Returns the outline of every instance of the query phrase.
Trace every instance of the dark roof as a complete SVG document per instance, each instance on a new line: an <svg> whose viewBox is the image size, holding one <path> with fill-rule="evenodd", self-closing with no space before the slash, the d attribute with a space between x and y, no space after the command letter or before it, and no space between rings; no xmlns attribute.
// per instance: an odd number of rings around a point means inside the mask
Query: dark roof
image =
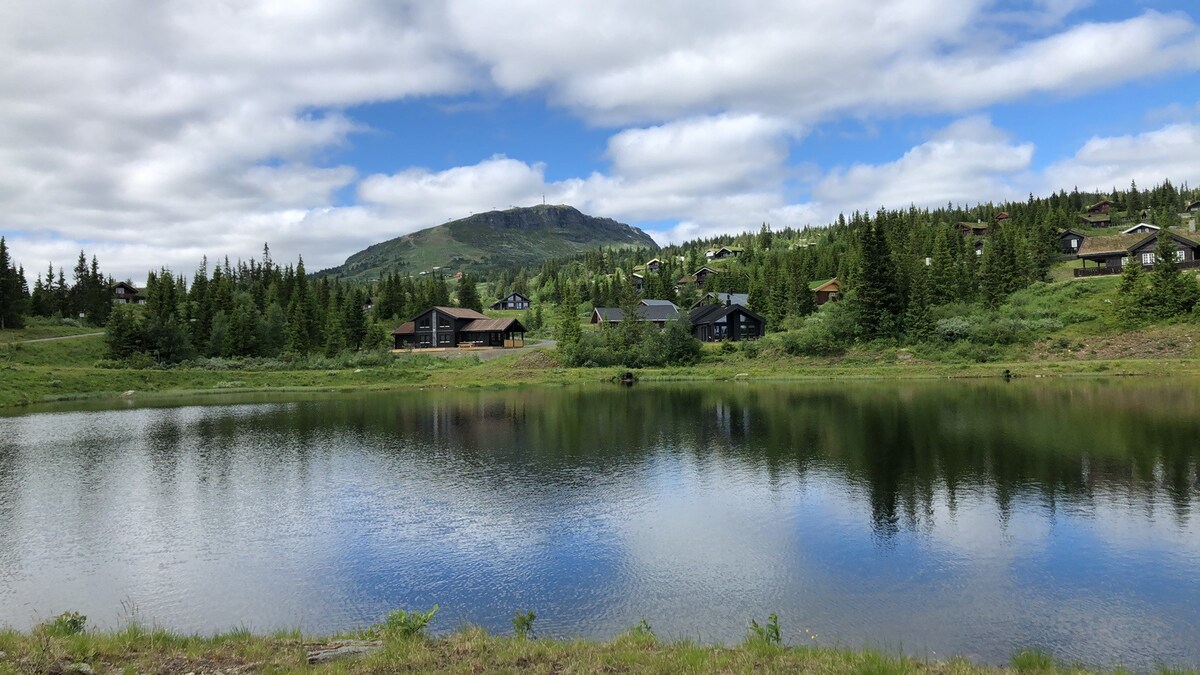
<svg viewBox="0 0 1200 675"><path fill-rule="evenodd" d="M489 319L485 318L475 320L462 327L461 332L506 332L510 331L523 332L527 332L517 319L512 318L498 319Z"/></svg>
<svg viewBox="0 0 1200 675"><path fill-rule="evenodd" d="M739 304L734 304L730 305L703 305L692 310L689 315L689 320L692 325L706 324L711 323L737 310L741 311L745 314L765 323L761 317Z"/></svg>
<svg viewBox="0 0 1200 675"><path fill-rule="evenodd" d="M692 306L692 310L704 304L712 304L729 305L736 304L746 306L749 302L749 293L730 293L708 292ZM715 299L717 303L706 303L710 299Z"/></svg>
<svg viewBox="0 0 1200 675"><path fill-rule="evenodd" d="M665 306L669 305L671 306L675 306L674 303L668 300L660 299L643 299L639 302L645 306Z"/></svg>
<svg viewBox="0 0 1200 675"><path fill-rule="evenodd" d="M513 292L500 299L501 301L510 299L511 298L516 297L526 301L530 301L528 297L520 293L516 292Z"/></svg>
<svg viewBox="0 0 1200 675"><path fill-rule="evenodd" d="M435 306L431 309L441 312L457 319L487 319L488 317L476 311L465 308ZM423 314L431 311L428 309L420 313Z"/></svg>
<svg viewBox="0 0 1200 675"><path fill-rule="evenodd" d="M414 334L415 330L415 322L410 321L402 324L393 331L393 335L407 335Z"/></svg>
<svg viewBox="0 0 1200 675"><path fill-rule="evenodd" d="M679 317L679 310L673 303L664 305L643 305L638 308L638 315L640 320L644 321L659 322L673 320ZM596 307L594 312L599 314L602 321L609 322L618 322L624 319L623 311L619 308Z"/></svg>
<svg viewBox="0 0 1200 675"><path fill-rule="evenodd" d="M130 290L135 294L139 293L139 290L131 283L124 281L120 281L113 284L112 287L114 289L117 287L122 287L126 288Z"/></svg>
<svg viewBox="0 0 1200 675"><path fill-rule="evenodd" d="M1068 228L1059 232L1059 237L1064 237L1072 234L1078 237L1086 239L1090 236L1074 229Z"/></svg>

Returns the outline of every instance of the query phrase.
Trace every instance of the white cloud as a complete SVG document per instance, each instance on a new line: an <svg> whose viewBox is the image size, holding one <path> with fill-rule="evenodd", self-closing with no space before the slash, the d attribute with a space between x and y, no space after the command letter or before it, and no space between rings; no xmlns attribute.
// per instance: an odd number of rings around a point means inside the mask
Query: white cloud
<svg viewBox="0 0 1200 675"><path fill-rule="evenodd" d="M1110 190L1114 187L1125 189L1134 179L1141 187L1148 188L1168 178L1177 183L1185 180L1191 185L1200 184L1200 124L1183 123L1173 124L1143 134L1108 137L1093 137L1071 158L1055 163L1046 170L1044 184L1049 190L1075 185L1082 189Z"/></svg>
<svg viewBox="0 0 1200 675"><path fill-rule="evenodd" d="M973 117L958 121L936 134L928 141L911 149L896 161L879 165L857 164L847 169L836 169L818 183L812 194L817 201L837 206L839 210L873 210L881 205L894 208L912 205L937 207L952 202L966 204L985 198L997 200L1021 196L1021 190L1011 182L1030 168L1034 152L1032 143L1015 143L983 117Z"/></svg>
<svg viewBox="0 0 1200 675"><path fill-rule="evenodd" d="M80 247L98 255L106 271L136 278L158 263L191 270L202 253L253 256L269 240L282 260L306 253L311 268L332 265L366 244L479 210L553 199L624 220L678 223L655 235L665 240L758 226L819 223L845 204L1004 197L1024 165L1027 144L985 137L934 138L890 165L849 167L819 182L816 201L801 204L789 193L800 178L789 166L790 145L815 123L848 115L869 119L929 111L974 113L996 102L1097 90L1152 75L1200 68L1200 31L1189 16L1149 11L1110 23L1063 23L1088 0L1035 0L1015 10L989 0L841 0L766 0L753 6L711 2L581 2L448 0L444 3L382 0L206 2L12 0L0 12L0 230L23 245L13 250L28 269L42 268L47 257L68 265ZM417 167L425 159L396 154L393 169L361 179L356 167L332 165L330 152L357 139L353 105L417 97L467 93L533 95L564 106L590 122L642 126L614 128L605 155L609 166L568 180L547 182L539 158L496 158L439 173ZM1124 150L1111 138L1112 152L1148 159L1108 159L1091 147L1059 168L1085 170L1087 181L1156 168L1159 174L1190 175L1187 157L1153 153L1154 138L1139 136ZM346 194L358 194L359 205L341 206Z"/></svg>

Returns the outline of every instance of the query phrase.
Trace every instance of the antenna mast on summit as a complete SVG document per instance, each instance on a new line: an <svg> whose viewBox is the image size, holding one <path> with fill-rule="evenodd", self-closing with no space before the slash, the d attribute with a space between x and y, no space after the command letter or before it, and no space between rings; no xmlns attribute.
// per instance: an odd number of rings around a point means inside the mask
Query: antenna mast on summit
<svg viewBox="0 0 1200 675"><path fill-rule="evenodd" d="M545 205L545 194L544 192L542 196L543 200L543 205Z"/></svg>

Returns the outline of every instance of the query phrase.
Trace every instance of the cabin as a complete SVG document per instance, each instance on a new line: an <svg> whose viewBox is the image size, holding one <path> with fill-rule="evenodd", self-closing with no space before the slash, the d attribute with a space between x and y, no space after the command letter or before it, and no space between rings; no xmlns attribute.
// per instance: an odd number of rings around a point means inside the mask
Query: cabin
<svg viewBox="0 0 1200 675"><path fill-rule="evenodd" d="M1010 214L1005 211L1001 211L994 216L994 221L998 223L1003 222L1010 219Z"/></svg>
<svg viewBox="0 0 1200 675"><path fill-rule="evenodd" d="M435 306L423 312L393 331L395 349L460 348L500 348L523 347L526 328L516 319L493 319L471 309Z"/></svg>
<svg viewBox="0 0 1200 675"><path fill-rule="evenodd" d="M141 294L139 290L129 282L122 281L114 284L111 289L111 302L114 304L131 304L140 305L145 304L146 300Z"/></svg>
<svg viewBox="0 0 1200 675"><path fill-rule="evenodd" d="M689 318L695 338L704 342L750 340L762 337L765 329L765 320L740 304L722 305L714 305L699 306L690 312Z"/></svg>
<svg viewBox="0 0 1200 675"><path fill-rule="evenodd" d="M638 273L632 273L631 276L633 284L636 290L640 292L644 290L645 281L643 275Z"/></svg>
<svg viewBox="0 0 1200 675"><path fill-rule="evenodd" d="M1114 204L1111 200L1104 199L1086 208L1086 213L1091 215L1100 214L1109 214Z"/></svg>
<svg viewBox="0 0 1200 675"><path fill-rule="evenodd" d="M651 323L661 329L665 327L667 322L678 319L679 315L678 307L670 301L654 299L643 299L639 305L636 320ZM598 307L592 312L591 323L602 328L614 323L618 323L625 320L624 312L619 308Z"/></svg>
<svg viewBox="0 0 1200 675"><path fill-rule="evenodd" d="M653 258L645 264L645 268L647 272L655 273L659 272L663 264L661 260L657 258Z"/></svg>
<svg viewBox="0 0 1200 675"><path fill-rule="evenodd" d="M531 308L531 303L530 299L522 294L515 292L491 305L490 308L494 310L524 310Z"/></svg>
<svg viewBox="0 0 1200 675"><path fill-rule="evenodd" d="M1102 214L1087 214L1079 216L1080 220L1087 226L1095 228L1103 228L1112 226L1111 216L1107 213Z"/></svg>
<svg viewBox="0 0 1200 675"><path fill-rule="evenodd" d="M1185 213L1200 213L1200 201L1194 201L1186 206L1184 210Z"/></svg>
<svg viewBox="0 0 1200 675"><path fill-rule="evenodd" d="M1060 244L1060 251L1064 254L1073 254L1077 253L1082 243L1087 239L1087 235L1072 229L1067 229L1059 234Z"/></svg>
<svg viewBox="0 0 1200 675"><path fill-rule="evenodd" d="M1159 232L1144 232L1101 237L1092 237L1084 241L1076 255L1081 261L1081 267L1074 271L1074 276L1079 277L1118 274L1122 272L1124 265L1131 261L1136 261L1144 267L1152 267L1155 261ZM1200 267L1200 238L1194 233L1170 229L1170 234L1175 244L1176 263L1182 268ZM1095 267L1087 267L1089 261L1095 262Z"/></svg>
<svg viewBox="0 0 1200 675"><path fill-rule="evenodd" d="M726 306L736 304L744 306L749 306L749 293L730 293L708 292L689 308L694 310L701 306L712 305L722 305Z"/></svg>
<svg viewBox="0 0 1200 675"><path fill-rule="evenodd" d="M1148 223L1143 222L1121 231L1120 234L1124 235L1133 234L1142 234L1157 233L1160 229L1159 227Z"/></svg>
<svg viewBox="0 0 1200 675"><path fill-rule="evenodd" d="M840 282L836 277L830 279L812 282L809 285L809 289L814 293L815 299L815 303L819 306L829 302L837 301L840 297Z"/></svg>
<svg viewBox="0 0 1200 675"><path fill-rule="evenodd" d="M680 286L691 284L698 286L702 286L709 277L716 274L720 271L704 266L692 274L682 277L676 284Z"/></svg>
<svg viewBox="0 0 1200 675"><path fill-rule="evenodd" d="M736 257L744 252L744 248L738 247L727 246L714 251L710 259L721 260Z"/></svg>
<svg viewBox="0 0 1200 675"><path fill-rule="evenodd" d="M989 223L980 222L959 222L954 225L962 236L986 236L989 232Z"/></svg>

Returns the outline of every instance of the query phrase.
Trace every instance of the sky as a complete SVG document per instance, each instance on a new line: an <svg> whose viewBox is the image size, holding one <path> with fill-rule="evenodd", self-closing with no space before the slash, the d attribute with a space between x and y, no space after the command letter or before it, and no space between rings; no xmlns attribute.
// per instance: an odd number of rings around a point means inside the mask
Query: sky
<svg viewBox="0 0 1200 675"><path fill-rule="evenodd" d="M1154 185L1164 179L1200 185L1200 8L1191 0L930 0L578 1L520 0L197 0L155 1L7 0L0 5L0 233L30 278L50 264L72 266L82 248L115 278L140 280L160 266L191 275L203 256L249 260L269 242L275 261L303 259L310 271L332 266L372 244L484 210L561 202L640 227L662 244L715 234L829 223L839 212L998 201L1054 191Z"/></svg>

